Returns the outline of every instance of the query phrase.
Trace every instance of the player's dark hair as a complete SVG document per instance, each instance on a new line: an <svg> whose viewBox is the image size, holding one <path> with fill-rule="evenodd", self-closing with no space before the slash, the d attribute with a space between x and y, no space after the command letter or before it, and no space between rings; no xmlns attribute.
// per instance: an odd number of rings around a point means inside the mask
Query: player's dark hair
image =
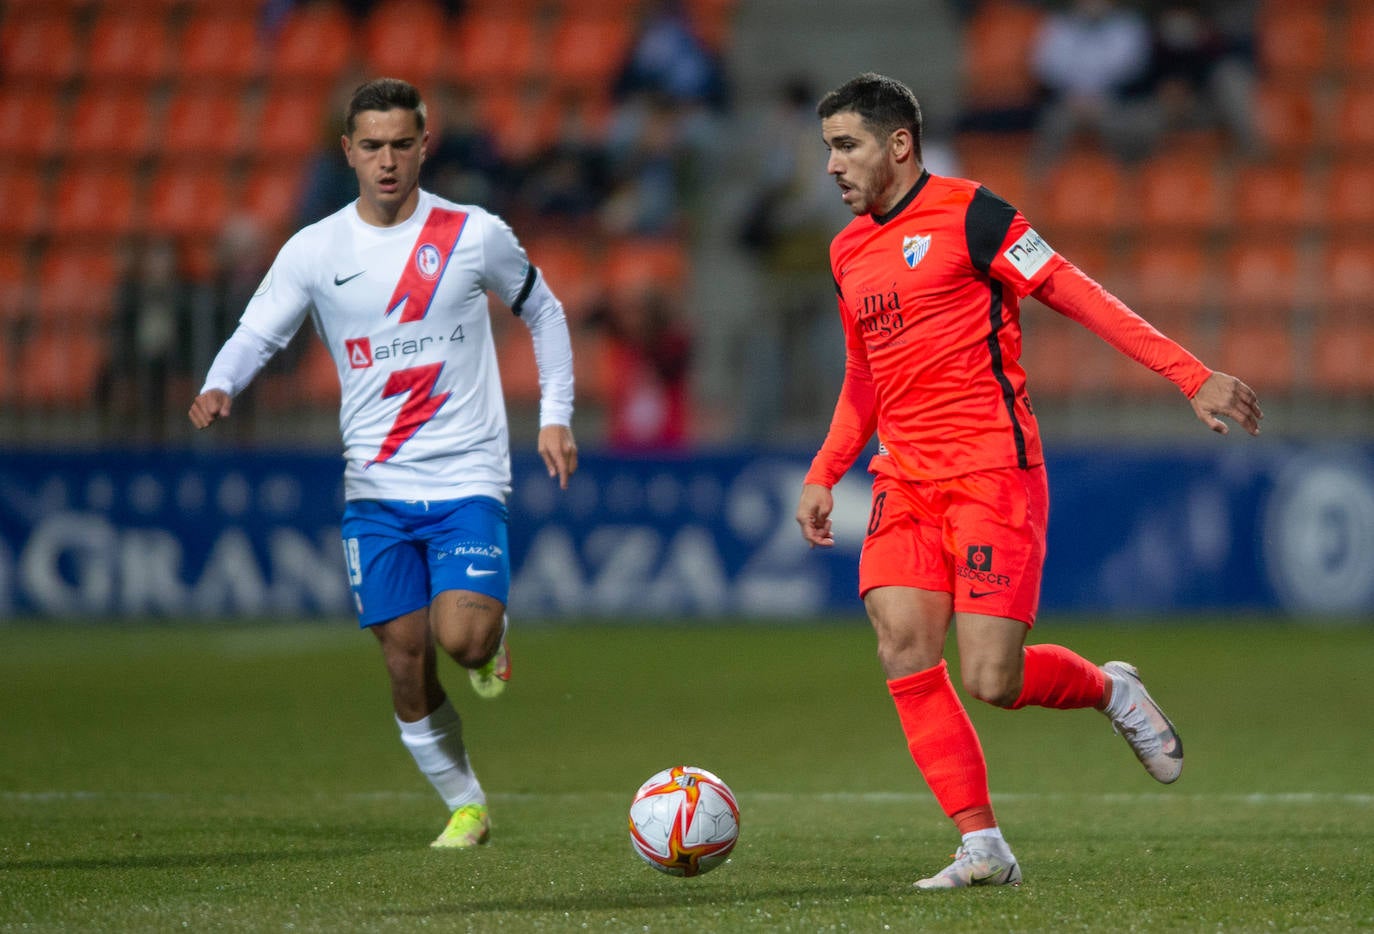
<svg viewBox="0 0 1374 934"><path fill-rule="evenodd" d="M909 87L894 78L870 72L856 76L824 96L817 106L817 113L822 120L843 112L852 112L859 115L868 129L882 141L899 129L908 129L912 135L916 157L920 160L923 119L918 99Z"/></svg>
<svg viewBox="0 0 1374 934"><path fill-rule="evenodd" d="M366 111L389 111L395 109L411 110L415 113L419 130L423 132L426 122L426 106L417 88L404 80L384 77L371 80L358 87L352 95L345 114L345 133L351 137L355 129L357 115Z"/></svg>

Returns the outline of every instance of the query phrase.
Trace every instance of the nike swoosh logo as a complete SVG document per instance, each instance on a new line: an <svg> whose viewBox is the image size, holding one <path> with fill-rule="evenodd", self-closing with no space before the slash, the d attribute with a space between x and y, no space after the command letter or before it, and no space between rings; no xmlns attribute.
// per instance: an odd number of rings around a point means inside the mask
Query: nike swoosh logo
<svg viewBox="0 0 1374 934"><path fill-rule="evenodd" d="M367 270L363 270L353 274L342 278L336 274L333 281L336 286L341 286L364 274Z"/></svg>
<svg viewBox="0 0 1374 934"><path fill-rule="evenodd" d="M980 591L970 590L969 595L971 599L978 599L1001 592L997 590L987 591Z"/></svg>
<svg viewBox="0 0 1374 934"><path fill-rule="evenodd" d="M466 575L470 577L483 577L497 574L497 570L491 569L481 570L476 568L470 563L466 569Z"/></svg>

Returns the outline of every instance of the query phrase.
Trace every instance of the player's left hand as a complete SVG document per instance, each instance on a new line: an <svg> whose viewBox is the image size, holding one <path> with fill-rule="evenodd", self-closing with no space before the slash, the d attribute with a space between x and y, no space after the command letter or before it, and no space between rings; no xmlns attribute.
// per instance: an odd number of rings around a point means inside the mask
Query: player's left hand
<svg viewBox="0 0 1374 934"><path fill-rule="evenodd" d="M570 427L559 425L548 425L541 428L538 437L538 451L544 462L551 478L555 477L559 480L560 488L566 490L569 478L577 470L577 447Z"/></svg>
<svg viewBox="0 0 1374 934"><path fill-rule="evenodd" d="M1198 418L1212 430L1224 435L1229 432L1228 426L1217 416L1228 416L1253 436L1260 434L1260 422L1263 417L1256 394L1253 389L1239 379L1216 370L1204 383L1190 401Z"/></svg>

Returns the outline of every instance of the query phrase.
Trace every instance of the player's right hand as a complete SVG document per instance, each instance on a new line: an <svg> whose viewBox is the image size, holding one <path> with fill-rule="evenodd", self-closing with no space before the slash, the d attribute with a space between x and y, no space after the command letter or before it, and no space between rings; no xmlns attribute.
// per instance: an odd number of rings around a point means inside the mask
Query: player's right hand
<svg viewBox="0 0 1374 934"><path fill-rule="evenodd" d="M834 543L830 514L833 509L833 496L829 488L816 484L804 484L796 515L803 536L812 547L832 547Z"/></svg>
<svg viewBox="0 0 1374 934"><path fill-rule="evenodd" d="M228 394L218 389L211 389L197 396L193 402L188 414L193 425L198 429L204 429L217 420L229 416L233 399Z"/></svg>

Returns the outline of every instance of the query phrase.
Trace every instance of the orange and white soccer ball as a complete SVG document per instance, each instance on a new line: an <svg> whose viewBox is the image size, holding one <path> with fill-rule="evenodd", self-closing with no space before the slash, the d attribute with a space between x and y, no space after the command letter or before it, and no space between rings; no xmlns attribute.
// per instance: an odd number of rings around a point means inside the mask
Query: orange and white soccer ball
<svg viewBox="0 0 1374 934"><path fill-rule="evenodd" d="M629 811L629 830L633 850L648 864L659 871L676 876L695 876L706 872L725 862L738 839L740 824L739 808L732 790L718 777L705 769L689 766L676 766L656 773L635 792Z"/></svg>

